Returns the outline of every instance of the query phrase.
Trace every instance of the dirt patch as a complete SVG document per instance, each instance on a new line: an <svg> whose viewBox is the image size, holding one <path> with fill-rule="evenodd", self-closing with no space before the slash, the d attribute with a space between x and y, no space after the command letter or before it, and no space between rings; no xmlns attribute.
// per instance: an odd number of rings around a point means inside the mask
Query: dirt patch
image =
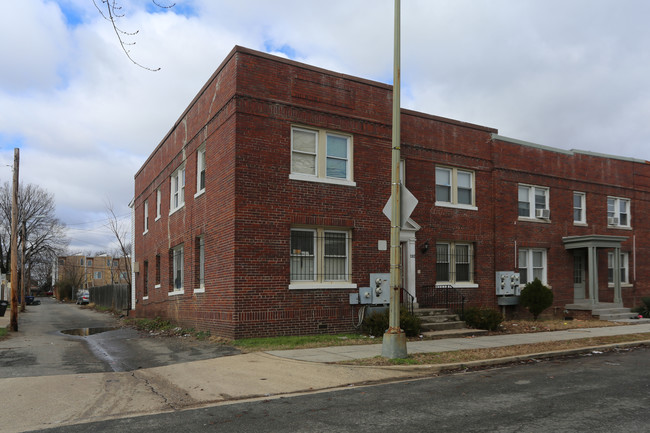
<svg viewBox="0 0 650 433"><path fill-rule="evenodd" d="M543 320L533 321L519 320L517 321L506 321L502 323L499 331L491 333L492 335L507 334L516 334L542 332L567 330L572 329L576 329L630 325L626 323L597 320Z"/></svg>
<svg viewBox="0 0 650 433"><path fill-rule="evenodd" d="M431 365L461 363L491 359L496 359L550 352L600 346L604 345L646 341L650 340L650 333L639 333L616 336L597 337L563 341L507 346L503 347L432 353L419 353L410 355L404 360L392 360L381 357L370 358L340 363L343 364L374 366L386 366L403 364L416 365Z"/></svg>

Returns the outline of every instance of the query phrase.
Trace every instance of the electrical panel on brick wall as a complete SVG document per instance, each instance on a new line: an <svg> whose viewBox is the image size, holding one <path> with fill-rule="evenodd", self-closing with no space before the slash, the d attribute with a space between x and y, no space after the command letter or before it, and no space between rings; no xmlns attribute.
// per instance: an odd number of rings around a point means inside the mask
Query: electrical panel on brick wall
<svg viewBox="0 0 650 433"><path fill-rule="evenodd" d="M511 295L520 296L520 274L518 273L506 271L500 271L496 273L496 296L507 296Z"/></svg>

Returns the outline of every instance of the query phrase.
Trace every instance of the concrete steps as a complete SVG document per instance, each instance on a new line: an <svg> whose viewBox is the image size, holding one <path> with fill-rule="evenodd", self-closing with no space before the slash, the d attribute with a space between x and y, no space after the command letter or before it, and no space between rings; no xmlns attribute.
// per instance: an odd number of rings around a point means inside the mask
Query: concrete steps
<svg viewBox="0 0 650 433"><path fill-rule="evenodd" d="M635 315L631 312L630 308L604 308L602 309L596 309L592 310L592 315L599 318L601 320L614 321L618 320L629 319Z"/></svg>
<svg viewBox="0 0 650 433"><path fill-rule="evenodd" d="M586 303L584 304L570 304L565 307L568 310L590 311L592 317L608 321L621 321L628 320L635 316L635 314L631 312L630 308L623 307L621 304L609 303L590 304Z"/></svg>
<svg viewBox="0 0 650 433"><path fill-rule="evenodd" d="M423 333L432 332L436 332L454 330L462 330L467 328L465 322L460 320L457 314L451 314L447 309L424 308L415 309L414 313L421 319L422 323L421 325Z"/></svg>

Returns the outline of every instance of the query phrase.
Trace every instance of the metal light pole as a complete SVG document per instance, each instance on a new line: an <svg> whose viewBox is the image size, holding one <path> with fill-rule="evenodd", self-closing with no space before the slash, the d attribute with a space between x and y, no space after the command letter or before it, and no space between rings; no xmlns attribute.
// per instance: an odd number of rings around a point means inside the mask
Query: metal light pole
<svg viewBox="0 0 650 433"><path fill-rule="evenodd" d="M15 147L14 152L13 179L12 210L11 225L11 240L10 244L11 254L11 306L10 329L15 332L18 331L18 298L17 294L18 286L17 239L18 204L19 166L19 149Z"/></svg>
<svg viewBox="0 0 650 433"><path fill-rule="evenodd" d="M407 357L406 338L405 334L400 327L400 301L402 281L401 274L401 251L400 247L401 207L400 191L401 187L400 176L400 146L401 142L400 119L401 112L400 105L400 0L395 0L394 27L394 63L392 144L391 209L390 290L389 327L383 337L382 356L392 359Z"/></svg>

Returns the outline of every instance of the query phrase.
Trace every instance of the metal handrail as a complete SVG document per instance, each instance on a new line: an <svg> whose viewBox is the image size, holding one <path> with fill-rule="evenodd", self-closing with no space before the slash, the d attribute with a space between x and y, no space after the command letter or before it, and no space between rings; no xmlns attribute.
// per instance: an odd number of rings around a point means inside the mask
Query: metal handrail
<svg viewBox="0 0 650 433"><path fill-rule="evenodd" d="M401 289L401 298L400 296L401 303L412 315L414 312L414 303L415 297L409 293L406 289L402 288Z"/></svg>
<svg viewBox="0 0 650 433"><path fill-rule="evenodd" d="M420 306L432 308L445 308L451 310L459 315L462 321L464 318L464 305L466 298L459 290L450 285L427 285L422 287L422 294L418 298Z"/></svg>

